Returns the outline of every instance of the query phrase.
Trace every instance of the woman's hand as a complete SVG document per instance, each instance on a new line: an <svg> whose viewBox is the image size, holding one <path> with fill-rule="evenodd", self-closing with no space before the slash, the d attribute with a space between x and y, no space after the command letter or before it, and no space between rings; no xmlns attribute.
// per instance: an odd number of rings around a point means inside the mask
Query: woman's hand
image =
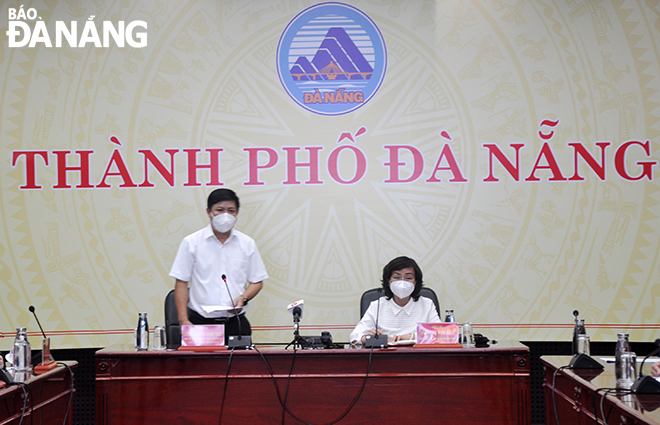
<svg viewBox="0 0 660 425"><path fill-rule="evenodd" d="M415 336L413 332L401 335L396 335L392 337L388 338L388 343L393 343L399 341L403 341L414 340Z"/></svg>
<svg viewBox="0 0 660 425"><path fill-rule="evenodd" d="M652 376L656 377L660 376L660 362L654 362L651 368L651 372Z"/></svg>

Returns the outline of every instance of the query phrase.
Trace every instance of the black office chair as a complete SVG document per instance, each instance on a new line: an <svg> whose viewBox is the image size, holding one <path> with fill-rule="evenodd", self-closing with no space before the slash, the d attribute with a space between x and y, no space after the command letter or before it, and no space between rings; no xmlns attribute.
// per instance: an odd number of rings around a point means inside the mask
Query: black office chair
<svg viewBox="0 0 660 425"><path fill-rule="evenodd" d="M176 290L172 289L166 296L164 306L165 320L167 344L167 347L171 349L177 349L181 344L181 332L174 295Z"/></svg>
<svg viewBox="0 0 660 425"><path fill-rule="evenodd" d="M368 290L362 294L360 302L360 317L363 317L371 302L377 300L380 293L381 297L384 293L382 288L375 288ZM434 304L439 317L440 317L439 303L438 298L435 292L430 288L425 286L420 290L420 295L432 300Z"/></svg>

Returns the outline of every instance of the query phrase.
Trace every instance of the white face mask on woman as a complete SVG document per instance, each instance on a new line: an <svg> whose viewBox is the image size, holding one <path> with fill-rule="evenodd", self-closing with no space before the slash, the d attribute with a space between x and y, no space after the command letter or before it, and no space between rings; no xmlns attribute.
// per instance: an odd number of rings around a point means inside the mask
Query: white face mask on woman
<svg viewBox="0 0 660 425"><path fill-rule="evenodd" d="M232 229L236 221L236 216L227 213L223 213L217 215L212 218L212 225L215 230L220 233L226 233Z"/></svg>
<svg viewBox="0 0 660 425"><path fill-rule="evenodd" d="M413 282L402 280L398 280L390 283L390 288L394 295L401 299L403 299L411 295L414 290L415 286Z"/></svg>

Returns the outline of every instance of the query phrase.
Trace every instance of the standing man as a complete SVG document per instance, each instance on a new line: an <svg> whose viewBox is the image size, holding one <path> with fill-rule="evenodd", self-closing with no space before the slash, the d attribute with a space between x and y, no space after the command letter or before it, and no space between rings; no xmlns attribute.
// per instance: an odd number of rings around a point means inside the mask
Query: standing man
<svg viewBox="0 0 660 425"><path fill-rule="evenodd" d="M203 324L225 324L225 344L229 335L238 335L240 330L242 335L251 335L251 326L244 313L249 300L255 297L263 285L263 280L269 278L254 239L233 228L240 205L239 199L233 190L223 188L214 190L208 197L207 208L210 224L204 228L185 237L180 246L169 275L175 279L175 299L180 325ZM228 310L208 311L208 306L223 306ZM227 287L223 280L225 275Z"/></svg>

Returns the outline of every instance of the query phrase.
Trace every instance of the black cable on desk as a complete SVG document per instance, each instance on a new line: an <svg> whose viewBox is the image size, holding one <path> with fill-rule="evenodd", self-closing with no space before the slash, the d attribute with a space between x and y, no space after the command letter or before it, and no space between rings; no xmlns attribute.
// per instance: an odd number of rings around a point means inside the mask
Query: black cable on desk
<svg viewBox="0 0 660 425"><path fill-rule="evenodd" d="M32 395L31 388L26 384L22 382L14 382L14 384L18 386L22 389L23 393L23 405L19 422L19 425L22 425L24 417L26 413L27 404L28 396L28 389L30 392L30 396ZM30 416L32 422L33 420L33 401L31 397L31 412Z"/></svg>
<svg viewBox="0 0 660 425"><path fill-rule="evenodd" d="M610 389L610 387L600 387L602 388L598 388L592 392L592 405L593 409L592 413L593 413L595 419L595 423L598 425L598 413L597 406L598 404L596 398L598 393L601 391Z"/></svg>
<svg viewBox="0 0 660 425"><path fill-rule="evenodd" d="M268 370L275 387L278 401L285 411L287 411L293 418L306 425L314 425L309 423L308 423L297 417L287 409L281 397L278 386L271 368L267 360L261 351L256 347L253 348L257 351L261 357L265 364Z"/></svg>
<svg viewBox="0 0 660 425"><path fill-rule="evenodd" d="M366 386L367 380L369 373L371 365L373 351L373 347L370 349L368 365L363 384L359 392L346 410L339 418L327 425L332 425L338 422L344 418L352 409L355 405L361 396Z"/></svg>
<svg viewBox="0 0 660 425"><path fill-rule="evenodd" d="M261 351L254 347L254 348L259 354L265 363L275 387L278 400L282 406L284 411L290 415L291 417L305 425L314 425L307 422L298 417L287 408L281 397L278 386L271 368L267 360ZM364 380L361 389L343 414L336 419L323 425L333 425L342 420L351 410L357 402L362 394L366 386L367 378L368 378L372 360L373 348L369 351L369 358L368 365Z"/></svg>
<svg viewBox="0 0 660 425"><path fill-rule="evenodd" d="M30 397L30 423L33 425L34 421L34 395L31 386L27 384L22 384L25 385L29 393Z"/></svg>
<svg viewBox="0 0 660 425"><path fill-rule="evenodd" d="M222 420L222 416L225 399L227 390L228 377L230 369L232 363L232 359L235 348L236 347L232 347L228 361L228 364L225 379L222 398L221 402L219 420L219 425L221 424Z"/></svg>
<svg viewBox="0 0 660 425"><path fill-rule="evenodd" d="M556 425L559 425L559 420L556 401L556 379L557 375L561 370L565 369L570 368L569 365L565 365L567 366L562 366L556 369L554 373L553 372L552 391L552 395L553 407L556 421Z"/></svg>
<svg viewBox="0 0 660 425"><path fill-rule="evenodd" d="M607 425L607 421L605 417L604 408L604 401L608 393L613 392L617 392L621 391L627 393L631 393L631 389L619 388L613 388L609 387L611 388L600 388L596 389L595 394L602 390L605 390L605 392L601 398L600 405L601 415L603 419L603 425ZM596 423L598 418L596 413ZM611 413L611 408L610 411Z"/></svg>
<svg viewBox="0 0 660 425"><path fill-rule="evenodd" d="M288 396L288 392L289 388L290 380L293 370L295 362L297 350L295 345L294 343L293 349L293 353L291 367L288 375L287 378L285 390L284 399L282 405L283 409L282 410L282 425L284 425L286 409L286 404Z"/></svg>
<svg viewBox="0 0 660 425"><path fill-rule="evenodd" d="M17 385L21 388L23 392L23 396L24 400L23 401L23 405L19 422L19 425L23 425L22 424L24 418L27 405L27 401L28 397L26 388L26 384L22 383L14 383Z"/></svg>
<svg viewBox="0 0 660 425"><path fill-rule="evenodd" d="M71 385L69 399L63 422L63 425L66 425L69 412L71 407L74 391L74 375L73 371L70 366L66 363L62 362L58 362L55 364L61 365L66 367L70 374L71 380Z"/></svg>

